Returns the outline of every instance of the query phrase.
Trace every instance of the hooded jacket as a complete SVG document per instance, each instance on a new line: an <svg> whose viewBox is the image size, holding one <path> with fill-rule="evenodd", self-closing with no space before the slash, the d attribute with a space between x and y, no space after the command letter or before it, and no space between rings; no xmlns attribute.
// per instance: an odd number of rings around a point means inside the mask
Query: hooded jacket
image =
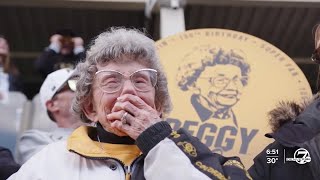
<svg viewBox="0 0 320 180"><path fill-rule="evenodd" d="M17 179L21 180L38 179L36 180L75 179L80 180L95 179L122 180L126 179L141 180L168 180L172 179L195 180L218 179L251 179L238 157L227 158L217 154L213 153L203 144L196 138L187 133L185 130L181 129L176 132L171 129L170 125L166 122L162 121L151 126L140 135L134 144L127 144L103 143L98 141L94 141L92 137L97 136L97 128L82 126L74 131L67 141L61 141L50 144L24 164L18 172L10 177L9 180Z"/></svg>
<svg viewBox="0 0 320 180"><path fill-rule="evenodd" d="M310 102L306 102L299 104L292 102L281 102L278 107L273 110L269 113L269 124L271 125L272 133L264 135L269 138L273 138L275 141L267 146L263 151L254 158L254 164L250 167L249 172L253 179L270 179L274 180L281 179L319 179L320 175L320 133L320 102L319 95L316 95ZM295 160L289 158L300 157L304 155L311 158L311 162L301 162L299 163ZM270 162L267 158L272 150L275 153L271 155L278 155L278 160L274 163ZM303 148L307 150L308 154L306 151L298 148ZM299 155L302 150L304 154Z"/></svg>

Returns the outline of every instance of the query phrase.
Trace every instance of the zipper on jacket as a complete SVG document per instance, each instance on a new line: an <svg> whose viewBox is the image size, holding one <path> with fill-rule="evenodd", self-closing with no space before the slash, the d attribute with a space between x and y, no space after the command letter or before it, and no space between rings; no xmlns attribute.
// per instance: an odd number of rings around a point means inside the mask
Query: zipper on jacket
<svg viewBox="0 0 320 180"><path fill-rule="evenodd" d="M132 175L133 175L134 170L136 165L136 162L141 159L143 155L142 154L138 156L130 165L126 166L124 166L124 167L126 174L126 180L130 180Z"/></svg>
<svg viewBox="0 0 320 180"><path fill-rule="evenodd" d="M125 174L125 176L126 180L130 180L131 178L131 165L127 166L124 166Z"/></svg>

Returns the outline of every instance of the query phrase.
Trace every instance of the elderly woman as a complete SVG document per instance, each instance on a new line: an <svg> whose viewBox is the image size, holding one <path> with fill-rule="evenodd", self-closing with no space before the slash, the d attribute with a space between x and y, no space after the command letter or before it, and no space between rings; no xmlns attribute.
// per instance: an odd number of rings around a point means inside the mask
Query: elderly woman
<svg viewBox="0 0 320 180"><path fill-rule="evenodd" d="M150 39L137 30L130 30L118 28L114 28L109 31L103 33L96 38L87 53L85 61L76 66L81 75L77 84L76 98L73 105L74 110L84 122L95 123L96 127L81 127L74 131L67 141L57 142L48 146L23 165L19 171L9 179L104 179L115 180L134 179L139 180L148 179L180 179L187 180L204 179L250 178L238 158L226 158L212 152L196 138L190 135L182 129L174 133L168 123L163 120L171 108L171 104L167 86L167 81L157 56L154 41Z"/></svg>

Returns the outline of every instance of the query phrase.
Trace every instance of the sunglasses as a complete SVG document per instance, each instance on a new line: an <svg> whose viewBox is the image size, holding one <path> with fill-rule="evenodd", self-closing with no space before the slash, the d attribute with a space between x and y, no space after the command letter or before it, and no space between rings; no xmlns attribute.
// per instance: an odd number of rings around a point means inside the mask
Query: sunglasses
<svg viewBox="0 0 320 180"><path fill-rule="evenodd" d="M59 90L58 90L56 94L60 93L66 90L70 90L74 92L76 91L76 86L77 80L73 79L71 79L67 81L63 87Z"/></svg>

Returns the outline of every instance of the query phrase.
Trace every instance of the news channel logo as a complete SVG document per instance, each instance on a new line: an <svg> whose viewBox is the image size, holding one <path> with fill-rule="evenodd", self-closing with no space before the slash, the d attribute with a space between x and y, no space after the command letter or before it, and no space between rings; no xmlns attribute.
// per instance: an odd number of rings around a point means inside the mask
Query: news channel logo
<svg viewBox="0 0 320 180"><path fill-rule="evenodd" d="M286 153L284 148L283 152L284 158L284 163L289 162L295 162L302 165L307 163L311 162L311 157L309 152L304 148L300 148L296 150L293 156L295 157L291 158L286 158ZM275 164L279 159L279 150L277 149L267 149L266 152L266 159L268 164Z"/></svg>
<svg viewBox="0 0 320 180"><path fill-rule="evenodd" d="M297 163L302 165L307 163L311 162L311 159L310 154L307 150L303 148L300 148L296 150L294 154L294 157L292 158L286 158L286 161L293 161L297 162Z"/></svg>

